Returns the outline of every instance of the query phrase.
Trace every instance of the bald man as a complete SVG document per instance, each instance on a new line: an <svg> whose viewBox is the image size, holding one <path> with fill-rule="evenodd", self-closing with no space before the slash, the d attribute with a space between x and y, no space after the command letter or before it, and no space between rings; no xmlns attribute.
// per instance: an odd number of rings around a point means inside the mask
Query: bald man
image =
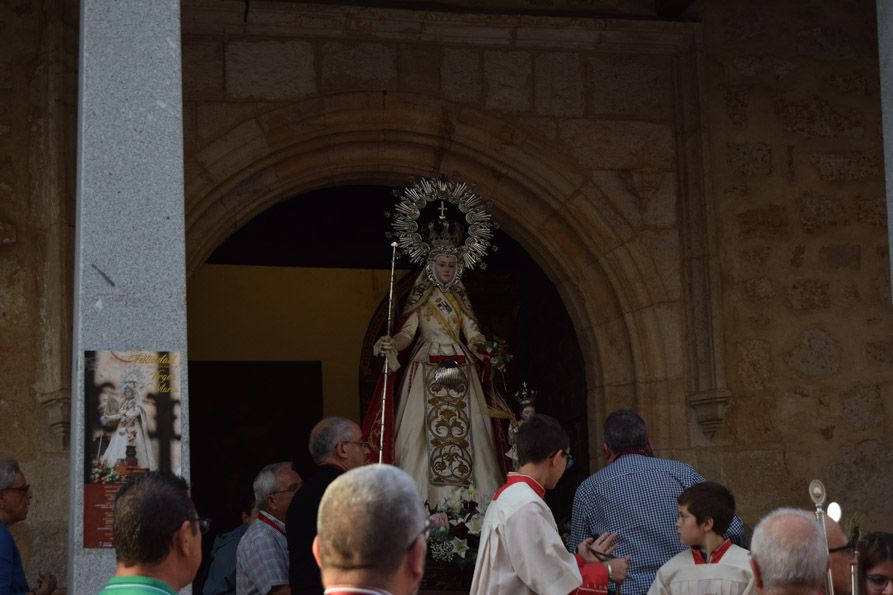
<svg viewBox="0 0 893 595"><path fill-rule="evenodd" d="M852 595L850 565L853 555L853 544L849 543L840 525L832 519L826 516L825 523L829 553L829 565L832 575L832 579L835 595Z"/></svg>
<svg viewBox="0 0 893 595"><path fill-rule="evenodd" d="M772 512L757 524L751 542L751 561L757 593L768 595L814 595L822 591L828 565L828 549L820 527L813 514L800 510L784 508Z"/></svg>

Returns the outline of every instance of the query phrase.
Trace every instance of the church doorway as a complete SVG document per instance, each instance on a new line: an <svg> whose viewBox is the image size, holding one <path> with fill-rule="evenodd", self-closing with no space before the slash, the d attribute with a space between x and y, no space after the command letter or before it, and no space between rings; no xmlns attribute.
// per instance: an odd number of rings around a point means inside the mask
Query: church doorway
<svg viewBox="0 0 893 595"><path fill-rule="evenodd" d="M313 469L305 448L310 427L324 415L341 415L360 421L371 394L380 362L371 356L371 344L383 330L390 257L385 212L394 207L392 188L381 186L341 186L304 193L273 206L233 232L193 274L188 286L190 427L193 494L201 514L213 517L214 533L231 530L239 521L238 502L261 465L285 459L294 459L298 472L306 476ZM512 394L525 382L538 391L537 411L555 416L568 428L578 464L549 496L558 520L569 519L573 491L589 470L587 392L584 361L571 320L553 284L532 257L507 234L498 230L494 241L499 250L487 257L487 269L468 272L463 279L485 335L506 339L514 356L503 379L506 401L516 407ZM415 276L405 260L398 260L398 288L409 289Z"/></svg>

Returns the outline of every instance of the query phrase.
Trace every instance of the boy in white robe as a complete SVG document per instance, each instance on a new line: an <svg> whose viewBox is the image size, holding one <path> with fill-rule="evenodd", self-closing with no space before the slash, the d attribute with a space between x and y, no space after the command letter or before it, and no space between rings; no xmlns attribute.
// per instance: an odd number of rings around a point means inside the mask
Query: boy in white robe
<svg viewBox="0 0 893 595"><path fill-rule="evenodd" d="M677 499L678 516L676 526L681 543L691 547L672 558L659 569L647 595L747 595L754 591L754 579L748 551L732 543L724 535L734 515L735 509L735 499L726 487L713 482L705 482L695 485L682 492Z"/></svg>
<svg viewBox="0 0 893 595"><path fill-rule="evenodd" d="M613 550L616 534L603 534L594 543L591 538L579 543L576 557L568 552L562 541L551 511L543 499L546 490L554 487L573 460L569 452L569 438L556 419L543 415L535 415L518 429L516 443L520 467L518 473L509 473L506 484L497 491L487 509L482 527L480 545L470 595L523 595L527 594L564 595L571 593L606 593L609 579L619 583L626 577L627 559L612 559L599 563L596 553L607 558Z"/></svg>

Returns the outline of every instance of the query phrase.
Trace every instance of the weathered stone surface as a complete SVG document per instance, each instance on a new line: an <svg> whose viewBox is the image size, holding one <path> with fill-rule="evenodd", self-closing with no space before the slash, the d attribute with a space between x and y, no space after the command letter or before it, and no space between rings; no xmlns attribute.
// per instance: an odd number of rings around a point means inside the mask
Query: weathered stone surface
<svg viewBox="0 0 893 595"><path fill-rule="evenodd" d="M398 69L399 85L401 89L425 94L436 95L440 90L442 54L440 46L432 45L402 44L398 50Z"/></svg>
<svg viewBox="0 0 893 595"><path fill-rule="evenodd" d="M521 112L530 110L531 96L532 63L529 53L520 51L489 50L484 55L485 98L486 108L500 111Z"/></svg>
<svg viewBox="0 0 893 595"><path fill-rule="evenodd" d="M727 41L734 43L746 41L758 37L766 32L767 28L767 23L765 13L759 13L743 12L737 15L726 17L723 21L723 27Z"/></svg>
<svg viewBox="0 0 893 595"><path fill-rule="evenodd" d="M13 224L0 221L0 245L14 244L17 240L17 235L15 226Z"/></svg>
<svg viewBox="0 0 893 595"><path fill-rule="evenodd" d="M795 310L806 311L827 308L830 304L829 291L830 287L828 282L811 279L794 282L788 289L787 294L788 305Z"/></svg>
<svg viewBox="0 0 893 595"><path fill-rule="evenodd" d="M303 97L316 92L316 80L314 67L314 52L312 44L302 41L240 41L227 44L225 54L226 89L228 94L237 98L247 98L282 99Z"/></svg>
<svg viewBox="0 0 893 595"><path fill-rule="evenodd" d="M593 114L644 115L651 119L671 119L673 114L673 104L667 100L673 94L672 65L666 56L654 56L619 54L600 54L587 58L588 70L587 84L590 110Z"/></svg>
<svg viewBox="0 0 893 595"><path fill-rule="evenodd" d="M191 42L182 44L183 91L184 97L188 99L206 93L218 94L223 92L224 86L224 70L223 47L218 43L203 43Z"/></svg>
<svg viewBox="0 0 893 595"><path fill-rule="evenodd" d="M765 389L773 377L773 373L770 344L766 341L753 339L739 342L736 345L738 356L738 376L739 380L745 388L753 390Z"/></svg>
<svg viewBox="0 0 893 595"><path fill-rule="evenodd" d="M873 494L886 493L889 489L889 470L893 464L893 452L885 435L883 440L865 440L850 444L843 444L838 450L838 455L827 469L829 473L829 491L836 488L838 492L847 494L847 504L854 510L870 510L875 506ZM851 486L860 486L854 491Z"/></svg>
<svg viewBox="0 0 893 595"><path fill-rule="evenodd" d="M858 385L844 394L842 405L844 417L849 424L859 430L866 430L870 428L879 426L884 418L884 409L879 385Z"/></svg>
<svg viewBox="0 0 893 595"><path fill-rule="evenodd" d="M34 564L29 564L26 574L30 585L36 585L41 572L52 571L60 582L60 586L64 588L68 558L66 545L68 533L68 525L62 522L48 524L32 525L30 533L30 543L32 544L33 556L39 559L39 563L36 559ZM68 507L66 501L59 510L64 510Z"/></svg>
<svg viewBox="0 0 893 595"><path fill-rule="evenodd" d="M743 127L747 122L747 109L752 87L745 85L739 85L731 86L727 85L723 87L723 97L727 116L732 125L738 127Z"/></svg>
<svg viewBox="0 0 893 595"><path fill-rule="evenodd" d="M761 278L749 279L744 282L744 290L745 298L751 302L757 302L764 301L771 298L775 295L775 290L771 280L765 277L759 277Z"/></svg>
<svg viewBox="0 0 893 595"><path fill-rule="evenodd" d="M866 353L869 359L874 362L888 364L893 364L893 338L887 338L878 340L868 341L865 345Z"/></svg>
<svg viewBox="0 0 893 595"><path fill-rule="evenodd" d="M740 252L745 262L755 265L762 265L766 263L771 253L772 249L770 246L757 246L745 248Z"/></svg>
<svg viewBox="0 0 893 595"><path fill-rule="evenodd" d="M838 28L824 27L816 27L800 31L796 36L799 54L821 60L854 60L857 55L853 44L848 35Z"/></svg>
<svg viewBox="0 0 893 595"><path fill-rule="evenodd" d="M858 244L843 244L839 245L822 246L819 251L819 261L825 267L835 269L844 268L856 271L861 270L861 246Z"/></svg>
<svg viewBox="0 0 893 595"><path fill-rule="evenodd" d="M736 173L748 176L768 175L772 173L772 149L765 143L728 143L727 148L727 162Z"/></svg>
<svg viewBox="0 0 893 595"><path fill-rule="evenodd" d="M14 86L13 68L11 62L7 61L0 61L0 90L11 90Z"/></svg>
<svg viewBox="0 0 893 595"><path fill-rule="evenodd" d="M776 111L779 115L785 130L807 137L837 137L841 136L860 138L864 133L864 118L860 112L850 109L835 109L826 101L820 98L815 98L805 101L792 101L782 99L776 102Z"/></svg>
<svg viewBox="0 0 893 595"><path fill-rule="evenodd" d="M880 83L876 72L869 73L852 73L826 76L824 80L826 85L838 91L848 95L865 96L870 96L878 94Z"/></svg>
<svg viewBox="0 0 893 595"><path fill-rule="evenodd" d="M859 201L857 207L857 220L861 223L878 227L885 227L887 223L887 218L886 201L882 198L877 199L864 199Z"/></svg>
<svg viewBox="0 0 893 595"><path fill-rule="evenodd" d="M763 313L748 316L746 319L749 325L755 328L762 329L768 328L774 321L774 319L768 315Z"/></svg>
<svg viewBox="0 0 893 595"><path fill-rule="evenodd" d="M766 207L748 210L738 214L739 236L744 239L755 238L774 238L781 237L787 234L788 230L787 211L783 205L770 205Z"/></svg>
<svg viewBox="0 0 893 595"><path fill-rule="evenodd" d="M842 355L842 348L839 342L830 335L826 330L819 328L811 328L801 334L800 343L786 355L785 360L790 367L799 373L808 376L824 376L837 373L839 369Z"/></svg>
<svg viewBox="0 0 893 595"><path fill-rule="evenodd" d="M786 60L768 56L748 56L734 59L733 63L735 68L744 76L755 76L767 73L778 77L782 77L799 68L800 64Z"/></svg>
<svg viewBox="0 0 893 595"><path fill-rule="evenodd" d="M441 85L444 96L450 100L463 103L476 103L480 101L483 88L482 84L481 55L479 51L472 49L443 48L443 63L441 71Z"/></svg>
<svg viewBox="0 0 893 595"><path fill-rule="evenodd" d="M812 192L801 195L798 199L798 207L801 226L805 232L810 233L823 228L839 226L848 223L845 205L838 198L818 195Z"/></svg>
<svg viewBox="0 0 893 595"><path fill-rule="evenodd" d="M3 289L0 293L0 328L10 329L26 321L28 313L25 285L28 277L27 272L12 261L4 258L0 262L0 285Z"/></svg>
<svg viewBox="0 0 893 595"><path fill-rule="evenodd" d="M323 45L321 53L322 83L323 90L358 89L386 90L395 87L397 76L396 56L394 49L382 44L361 42L354 43L329 42Z"/></svg>
<svg viewBox="0 0 893 595"><path fill-rule="evenodd" d="M802 245L795 246L790 259L790 265L794 268L799 268L803 265L806 248Z"/></svg>
<svg viewBox="0 0 893 595"><path fill-rule="evenodd" d="M582 116L584 111L583 86L583 78L580 58L577 54L565 53L546 53L537 56L534 64L535 94L534 106L537 113L546 115L569 116Z"/></svg>
<svg viewBox="0 0 893 595"><path fill-rule="evenodd" d="M878 152L841 151L843 152L817 152L810 154L809 160L816 168L822 178L829 181L853 181L879 178L881 171L881 160Z"/></svg>
<svg viewBox="0 0 893 595"><path fill-rule="evenodd" d="M675 144L672 127L664 124L636 121L594 121L586 119L560 119L559 124L559 136L567 145L572 153L581 163L594 169L637 169L646 164L657 169L670 170L674 167Z"/></svg>

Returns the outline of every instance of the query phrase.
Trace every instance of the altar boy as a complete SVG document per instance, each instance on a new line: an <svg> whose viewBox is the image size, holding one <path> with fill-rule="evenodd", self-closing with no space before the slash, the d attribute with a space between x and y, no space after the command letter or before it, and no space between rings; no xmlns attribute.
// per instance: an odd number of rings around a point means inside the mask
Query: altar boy
<svg viewBox="0 0 893 595"><path fill-rule="evenodd" d="M591 538L579 543L576 556L569 553L563 544L553 516L544 500L545 490L553 488L573 461L569 448L569 436L554 418L544 415L535 415L519 427L516 443L520 467L518 473L509 473L506 483L496 492L486 512L482 527L480 544L470 595L502 594L523 595L566 595L570 593L607 593L609 579L619 583L625 578L628 560L612 559L599 563L592 550L607 558L614 548L613 544L616 534L602 534L594 543Z"/></svg>
<svg viewBox="0 0 893 595"><path fill-rule="evenodd" d="M754 586L754 579L747 550L735 545L724 535L735 514L735 500L729 490L720 484L712 482L703 482L687 489L678 496L676 527L681 544L691 547L672 558L660 568L649 590L648 595L704 595L718 593L740 595L752 593Z"/></svg>

